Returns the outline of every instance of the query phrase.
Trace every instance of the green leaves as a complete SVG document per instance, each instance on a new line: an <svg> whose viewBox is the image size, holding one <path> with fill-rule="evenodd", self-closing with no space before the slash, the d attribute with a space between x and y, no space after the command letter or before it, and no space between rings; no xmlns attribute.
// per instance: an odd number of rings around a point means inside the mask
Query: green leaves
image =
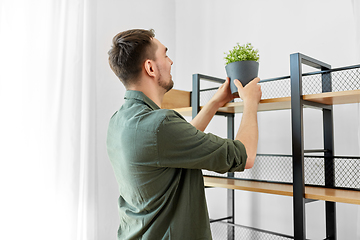
<svg viewBox="0 0 360 240"><path fill-rule="evenodd" d="M233 49L228 52L230 53L225 53L223 54L228 54L224 58L226 61L226 65L233 62L242 61L259 61L259 53L258 49L254 49L250 42L246 44L242 45L241 46L238 42L237 44Z"/></svg>

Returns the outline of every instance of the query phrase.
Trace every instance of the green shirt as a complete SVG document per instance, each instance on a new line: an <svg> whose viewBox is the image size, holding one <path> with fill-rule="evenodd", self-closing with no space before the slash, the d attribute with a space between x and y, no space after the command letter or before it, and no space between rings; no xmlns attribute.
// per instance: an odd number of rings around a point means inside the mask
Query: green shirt
<svg viewBox="0 0 360 240"><path fill-rule="evenodd" d="M151 100L141 92L135 91L127 91L125 95L125 103L111 118L109 125L107 140L107 150L119 187L120 196L118 200L120 223L118 234L118 239L182 239L211 239L211 234L208 214L204 190L204 184L201 169L205 169L221 173L244 170L247 157L244 145L240 141L221 138L198 130L189 123L179 114L175 110L161 109Z"/></svg>

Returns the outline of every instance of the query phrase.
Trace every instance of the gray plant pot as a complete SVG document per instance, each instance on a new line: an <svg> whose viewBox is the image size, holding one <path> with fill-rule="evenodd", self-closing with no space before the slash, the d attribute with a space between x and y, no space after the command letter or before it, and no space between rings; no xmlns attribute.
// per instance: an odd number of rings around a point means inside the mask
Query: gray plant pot
<svg viewBox="0 0 360 240"><path fill-rule="evenodd" d="M258 76L259 63L255 61L237 61L239 62L234 62L227 65L225 67L227 75L230 79L230 85L231 91L234 95L238 92L236 87L234 83L234 79L238 79L242 84L244 86L252 80Z"/></svg>

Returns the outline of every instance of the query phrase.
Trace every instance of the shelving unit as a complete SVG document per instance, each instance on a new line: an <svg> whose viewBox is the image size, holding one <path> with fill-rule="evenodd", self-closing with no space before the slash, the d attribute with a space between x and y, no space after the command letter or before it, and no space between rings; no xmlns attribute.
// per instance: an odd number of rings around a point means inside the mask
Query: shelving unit
<svg viewBox="0 0 360 240"><path fill-rule="evenodd" d="M287 165L283 173L288 175L287 179L282 179L268 175L262 178L254 179L237 173L219 174L204 176L205 187L218 187L228 189L228 210L226 219L212 220L212 222L222 221L230 225L227 233L227 239L234 239L234 190L239 190L287 196L293 197L294 237L274 233L270 234L280 237L278 239L305 239L306 232L305 225L305 203L309 200L325 200L326 224L326 239L336 239L336 202L360 205L360 178L348 179L347 172L342 172L340 166L347 164L355 168L354 171L360 171L360 157L341 157L333 155L334 150L332 106L337 104L360 103L360 65L331 69L330 65L304 55L298 53L290 55L290 62L291 76L262 80L263 98L259 105L259 111L268 111L290 109L292 117L292 132L293 152L291 156L273 155L259 155L257 161L261 161L262 158L273 158L278 159L278 166ZM182 93L186 100L177 97L173 98L178 90L171 90L163 101L185 103L187 104L178 104L173 108L184 116L195 116L201 110L200 95L204 92L216 91L212 89L200 89L200 80L221 83L225 80L198 74L193 74L193 90L190 98L190 93ZM314 150L305 150L303 135L303 111L305 107L317 108L323 112L324 149ZM216 113L227 117L228 127L228 138L234 138L234 114L243 112L243 102L228 103ZM324 167L319 176L312 177L305 169L314 162ZM302 63L320 70L320 71L302 74ZM322 153L321 157L304 155L315 152ZM342 179L350 180L345 182L339 181Z"/></svg>

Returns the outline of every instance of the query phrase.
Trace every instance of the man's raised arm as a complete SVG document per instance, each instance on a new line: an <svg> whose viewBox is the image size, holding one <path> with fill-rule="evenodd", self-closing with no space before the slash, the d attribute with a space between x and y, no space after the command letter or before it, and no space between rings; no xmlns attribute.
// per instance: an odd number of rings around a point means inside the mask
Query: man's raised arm
<svg viewBox="0 0 360 240"><path fill-rule="evenodd" d="M237 86L239 95L242 99L244 103L244 106L242 118L239 129L235 138L235 139L240 141L244 144L248 156L245 168L248 169L252 167L254 163L256 157L258 141L258 126L257 115L258 105L260 101L262 93L261 88L258 84L260 80L259 78L256 78L253 80L244 87L242 86L241 81L235 80L235 85Z"/></svg>
<svg viewBox="0 0 360 240"><path fill-rule="evenodd" d="M258 105L262 95L261 88L258 84L260 80L259 78L255 78L244 87L242 85L240 81L236 80L234 82L238 89L238 93L244 104L244 108L241 123L235 139L240 141L244 144L248 156L245 168L248 169L252 167L256 158L258 139L258 126L257 115ZM220 107L224 106L227 103L234 99L229 86L230 79L227 78L226 82L220 86L217 92L190 123L200 131L204 131L211 120Z"/></svg>
<svg viewBox="0 0 360 240"><path fill-rule="evenodd" d="M227 103L234 99L234 97L231 93L230 86L230 80L228 77L225 82L220 86L218 90L215 94L210 100L201 110L197 115L190 123L194 126L200 131L204 131L213 117L220 107L224 106Z"/></svg>

